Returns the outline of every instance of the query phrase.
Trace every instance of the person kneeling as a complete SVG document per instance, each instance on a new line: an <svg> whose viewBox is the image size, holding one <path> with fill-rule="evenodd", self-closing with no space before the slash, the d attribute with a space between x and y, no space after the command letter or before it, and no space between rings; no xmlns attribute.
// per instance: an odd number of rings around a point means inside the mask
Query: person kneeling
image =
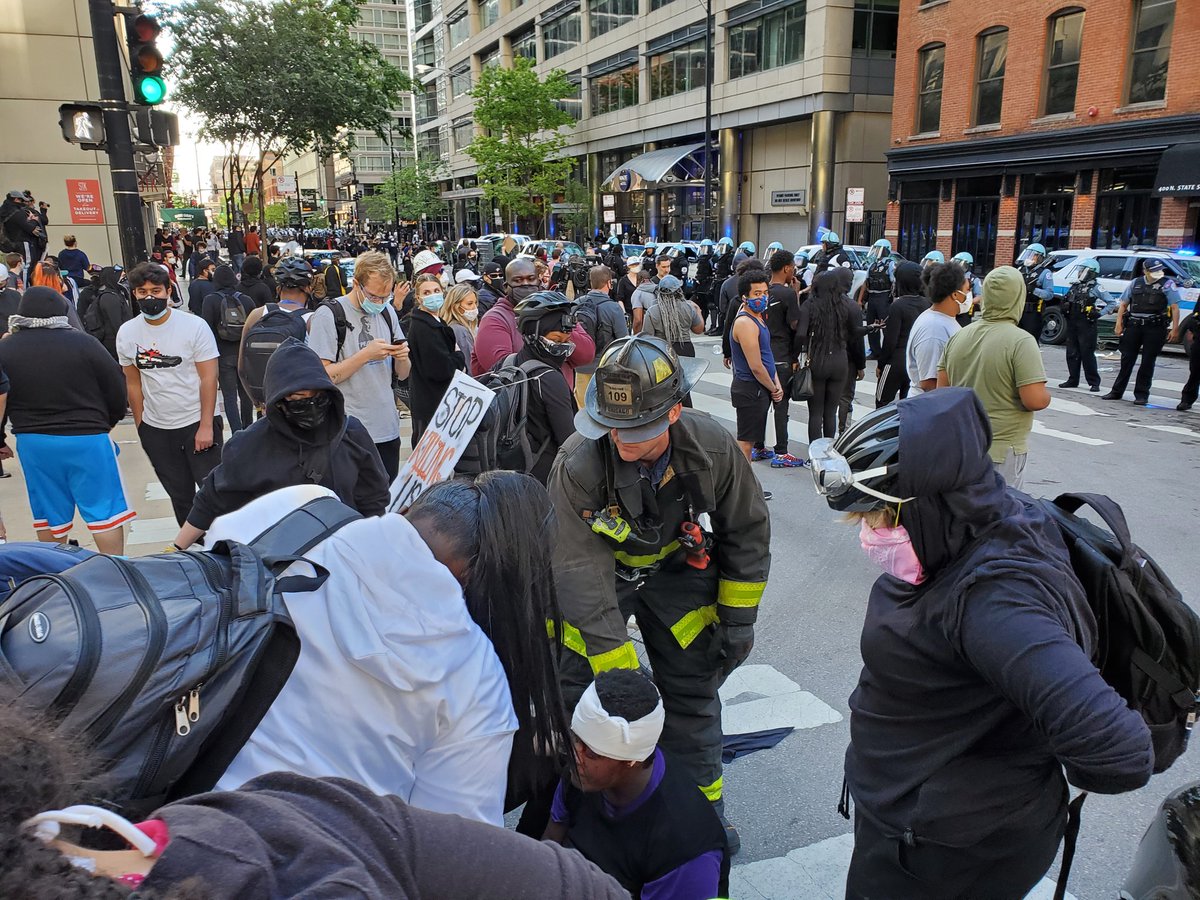
<svg viewBox="0 0 1200 900"><path fill-rule="evenodd" d="M576 773L565 776L556 792L549 825L544 837L572 847L615 878L636 898L643 900L705 900L727 893L729 862L724 829L716 812L685 770L657 747L665 716L661 698L655 683L636 670L618 669L601 672L582 695L572 718Z"/></svg>

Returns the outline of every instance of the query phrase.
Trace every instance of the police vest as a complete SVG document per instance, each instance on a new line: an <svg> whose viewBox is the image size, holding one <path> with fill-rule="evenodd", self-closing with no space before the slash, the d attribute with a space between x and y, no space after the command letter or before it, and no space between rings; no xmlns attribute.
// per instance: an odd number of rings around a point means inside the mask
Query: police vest
<svg viewBox="0 0 1200 900"><path fill-rule="evenodd" d="M1139 316L1165 316L1170 304L1164 288L1165 279L1161 279L1152 285L1147 283L1143 277L1139 277L1133 283L1130 295L1129 310L1132 315Z"/></svg>
<svg viewBox="0 0 1200 900"><path fill-rule="evenodd" d="M892 288L892 281L888 273L889 260L881 260L870 267L867 277L867 288L870 293L890 293Z"/></svg>
<svg viewBox="0 0 1200 900"><path fill-rule="evenodd" d="M1040 277L1040 272L1036 270L1023 268L1020 271L1025 283L1026 291L1025 312L1040 312L1042 300L1037 296L1035 292L1039 285Z"/></svg>
<svg viewBox="0 0 1200 900"><path fill-rule="evenodd" d="M1096 303L1098 299L1094 284L1089 283L1085 285L1076 283L1069 290L1063 302L1065 310L1068 316L1076 317L1085 314L1089 320L1099 317L1094 315Z"/></svg>

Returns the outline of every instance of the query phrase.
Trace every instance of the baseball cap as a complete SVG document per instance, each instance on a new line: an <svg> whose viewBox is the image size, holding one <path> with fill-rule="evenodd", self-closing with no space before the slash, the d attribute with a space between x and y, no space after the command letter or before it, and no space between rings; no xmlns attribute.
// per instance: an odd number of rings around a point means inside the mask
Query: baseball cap
<svg viewBox="0 0 1200 900"><path fill-rule="evenodd" d="M469 269L462 269L455 272L455 283L458 284L478 282L480 280L480 276Z"/></svg>
<svg viewBox="0 0 1200 900"><path fill-rule="evenodd" d="M503 274L503 268L498 262L488 262L483 269L483 275L492 276Z"/></svg>
<svg viewBox="0 0 1200 900"><path fill-rule="evenodd" d="M1143 261L1143 271L1161 271L1165 268L1162 260L1155 258L1148 258Z"/></svg>
<svg viewBox="0 0 1200 900"><path fill-rule="evenodd" d="M630 268L640 268L643 262L642 257L636 256L631 256L626 259L626 265Z"/></svg>

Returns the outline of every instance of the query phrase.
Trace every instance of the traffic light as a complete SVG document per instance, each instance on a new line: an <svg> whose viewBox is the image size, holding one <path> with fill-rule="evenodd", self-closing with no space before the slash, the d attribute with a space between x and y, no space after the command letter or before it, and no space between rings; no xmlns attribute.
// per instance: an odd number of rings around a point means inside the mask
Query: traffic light
<svg viewBox="0 0 1200 900"><path fill-rule="evenodd" d="M166 100L166 85L162 76L164 59L155 42L162 29L156 18L145 14L139 14L131 19L126 18L127 43L129 54L130 72L133 89L133 104L145 106L155 106Z"/></svg>

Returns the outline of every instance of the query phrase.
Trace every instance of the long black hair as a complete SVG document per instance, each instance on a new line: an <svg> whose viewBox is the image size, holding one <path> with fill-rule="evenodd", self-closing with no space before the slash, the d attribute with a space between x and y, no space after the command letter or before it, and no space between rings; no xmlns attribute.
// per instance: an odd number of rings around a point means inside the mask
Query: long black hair
<svg viewBox="0 0 1200 900"><path fill-rule="evenodd" d="M811 331L809 350L811 359L845 352L848 336L846 326L846 313L843 301L852 284L853 275L849 269L844 267L834 267L816 276L811 296L808 303L813 305L810 313Z"/></svg>
<svg viewBox="0 0 1200 900"><path fill-rule="evenodd" d="M456 555L470 562L464 593L469 613L491 641L506 673L519 726L513 759L525 759L570 747L569 725L559 685L556 661L564 626L552 575L553 550L558 533L550 496L541 483L529 475L507 471L493 471L481 474L473 481L460 479L439 483L423 494L405 514L410 521L425 523L452 546Z"/></svg>

